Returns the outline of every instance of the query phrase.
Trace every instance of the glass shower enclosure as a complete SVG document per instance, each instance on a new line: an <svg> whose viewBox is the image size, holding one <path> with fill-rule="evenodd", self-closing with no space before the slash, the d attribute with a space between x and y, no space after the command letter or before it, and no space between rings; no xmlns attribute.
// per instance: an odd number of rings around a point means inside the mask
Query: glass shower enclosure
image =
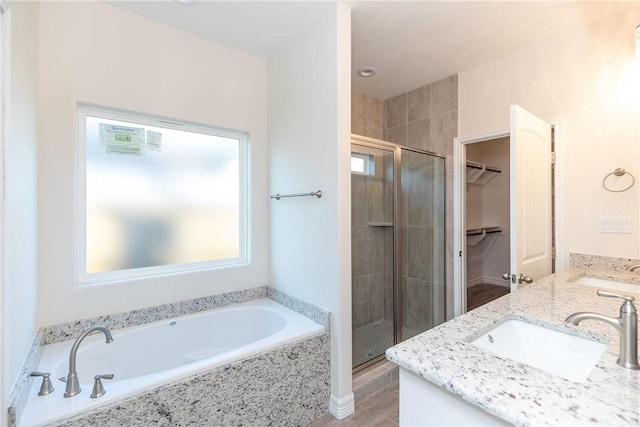
<svg viewBox="0 0 640 427"><path fill-rule="evenodd" d="M354 136L351 147L352 193L352 322L353 333L352 362L354 370L361 369L383 358L386 349L445 321L445 169L444 158L429 152L400 146L368 138Z"/></svg>

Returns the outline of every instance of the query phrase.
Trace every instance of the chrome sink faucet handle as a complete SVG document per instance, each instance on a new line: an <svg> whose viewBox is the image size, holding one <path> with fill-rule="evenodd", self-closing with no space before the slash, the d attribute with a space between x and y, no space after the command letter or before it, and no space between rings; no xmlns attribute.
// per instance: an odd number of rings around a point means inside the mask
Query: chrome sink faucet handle
<svg viewBox="0 0 640 427"><path fill-rule="evenodd" d="M90 396L92 399L97 398L103 396L106 392L102 383L101 379L108 379L110 380L114 378L114 374L104 374L100 375L96 375L94 378L94 384L92 392Z"/></svg>
<svg viewBox="0 0 640 427"><path fill-rule="evenodd" d="M50 373L46 372L41 372L35 371L30 373L30 377L41 377L43 378L39 392L37 396L43 396L47 395L51 393L55 390L50 379Z"/></svg>
<svg viewBox="0 0 640 427"><path fill-rule="evenodd" d="M638 327L637 312L636 308L633 303L635 298L606 291L598 290L597 295L604 297L611 297L625 300L620 308L620 318L615 318L596 313L588 312L578 312L571 315L564 322L577 325L583 320L600 320L612 326L618 331L620 339L619 344L619 357L617 361L618 364L628 369L636 370L640 369L637 356L637 342L638 338L637 331Z"/></svg>
<svg viewBox="0 0 640 427"><path fill-rule="evenodd" d="M72 397L80 393L81 390L76 370L76 362L77 352L80 344L87 336L93 332L98 331L102 332L106 338L106 343L109 343L113 341L112 335L108 329L102 326L95 326L88 329L79 336L74 343L71 349L69 359L69 370L66 382L66 389L64 395L65 398Z"/></svg>

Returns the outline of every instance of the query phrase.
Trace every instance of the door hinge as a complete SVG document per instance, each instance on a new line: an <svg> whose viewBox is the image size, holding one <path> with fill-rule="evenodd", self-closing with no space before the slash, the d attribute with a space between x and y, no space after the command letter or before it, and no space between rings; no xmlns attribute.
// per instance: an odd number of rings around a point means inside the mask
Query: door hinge
<svg viewBox="0 0 640 427"><path fill-rule="evenodd" d="M554 165L555 165L556 161L556 154L557 153L553 152L551 154L551 164Z"/></svg>
<svg viewBox="0 0 640 427"><path fill-rule="evenodd" d="M557 248L553 247L551 249L551 257L552 259L556 259L556 249Z"/></svg>

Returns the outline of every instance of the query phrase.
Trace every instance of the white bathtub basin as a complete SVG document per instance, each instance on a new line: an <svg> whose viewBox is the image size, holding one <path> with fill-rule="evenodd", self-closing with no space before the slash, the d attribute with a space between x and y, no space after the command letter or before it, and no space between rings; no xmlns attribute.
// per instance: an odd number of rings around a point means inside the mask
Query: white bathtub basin
<svg viewBox="0 0 640 427"><path fill-rule="evenodd" d="M606 279L597 278L588 276L583 276L573 281L573 283L585 286L621 292L625 292L640 293L640 285L636 284Z"/></svg>
<svg viewBox="0 0 640 427"><path fill-rule="evenodd" d="M82 392L71 398L64 398L65 384L57 379L67 375L69 364L69 354L75 339L44 345L36 370L51 373L55 392L46 396L38 397L39 381L33 381L20 427L47 426L56 421L89 411L99 406L137 395L145 391L232 363L323 332L323 326L269 299L259 299L253 301L112 331L114 341L106 345L104 335L98 333L87 337L81 344L77 353L77 370ZM114 379L103 382L108 394L96 399L90 398L94 374L114 373Z"/></svg>
<svg viewBox="0 0 640 427"><path fill-rule="evenodd" d="M557 331L518 320L511 319L502 323L473 341L473 345L509 359L538 368L563 378L581 383L585 381L607 347L606 344Z"/></svg>

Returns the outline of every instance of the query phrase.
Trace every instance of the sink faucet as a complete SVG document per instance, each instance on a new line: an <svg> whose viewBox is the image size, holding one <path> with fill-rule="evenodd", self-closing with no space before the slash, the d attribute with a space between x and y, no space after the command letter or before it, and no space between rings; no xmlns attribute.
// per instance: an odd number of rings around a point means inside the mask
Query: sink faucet
<svg viewBox="0 0 640 427"><path fill-rule="evenodd" d="M107 344L113 341L112 335L108 329L102 326L94 326L83 332L75 341L71 349L69 359L69 370L66 381L66 389L64 395L65 398L72 397L80 393L81 389L80 387L76 370L76 361L77 353L80 343L90 334L95 331L99 331L105 334Z"/></svg>
<svg viewBox="0 0 640 427"><path fill-rule="evenodd" d="M589 319L602 321L614 327L618 331L620 339L618 364L628 369L636 370L640 369L637 357L637 342L638 338L637 331L638 327L637 318L637 310L633 303L635 298L599 290L597 292L598 296L620 298L625 300L620 309L620 318L615 318L591 312L578 312L571 315L564 322L577 325L583 320Z"/></svg>
<svg viewBox="0 0 640 427"><path fill-rule="evenodd" d="M630 266L628 269L629 272L632 272L639 268L640 268L640 264L637 264Z"/></svg>

